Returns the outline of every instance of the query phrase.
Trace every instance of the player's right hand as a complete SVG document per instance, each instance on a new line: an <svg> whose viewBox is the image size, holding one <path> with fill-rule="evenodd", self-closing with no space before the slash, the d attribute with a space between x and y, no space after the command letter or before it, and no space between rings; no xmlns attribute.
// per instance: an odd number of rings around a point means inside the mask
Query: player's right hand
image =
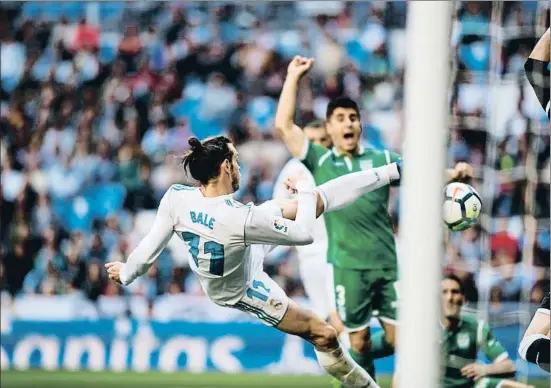
<svg viewBox="0 0 551 388"><path fill-rule="evenodd" d="M310 70L314 62L314 58L307 58L300 56L295 56L291 61L288 67L287 74L289 76L293 76L299 78L301 78L304 74Z"/></svg>

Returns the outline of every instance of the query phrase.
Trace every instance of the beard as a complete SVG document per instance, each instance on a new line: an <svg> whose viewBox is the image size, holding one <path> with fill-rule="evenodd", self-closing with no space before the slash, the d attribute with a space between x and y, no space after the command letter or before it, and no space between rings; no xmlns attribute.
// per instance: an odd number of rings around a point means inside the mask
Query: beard
<svg viewBox="0 0 551 388"><path fill-rule="evenodd" d="M448 319L453 320L457 320L459 317L461 312L461 308L460 307L456 308L455 306L453 307L445 308L443 312L443 315Z"/></svg>
<svg viewBox="0 0 551 388"><path fill-rule="evenodd" d="M233 192L235 192L239 190L240 186L240 177L238 171L237 174L232 164L231 171L231 183Z"/></svg>

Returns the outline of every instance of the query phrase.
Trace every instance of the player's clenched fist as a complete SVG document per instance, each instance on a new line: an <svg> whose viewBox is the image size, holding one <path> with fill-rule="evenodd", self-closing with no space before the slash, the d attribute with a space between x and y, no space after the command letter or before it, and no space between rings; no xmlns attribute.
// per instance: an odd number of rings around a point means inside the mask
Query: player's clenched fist
<svg viewBox="0 0 551 388"><path fill-rule="evenodd" d="M121 280L120 279L120 272L123 267L126 264L119 262L111 262L105 264L106 270L107 268L108 277L112 280L120 284L122 284Z"/></svg>
<svg viewBox="0 0 551 388"><path fill-rule="evenodd" d="M287 72L288 76L291 76L299 78L303 76L303 75L310 70L314 62L314 58L307 58L299 56L295 56L290 63L288 67L288 71Z"/></svg>

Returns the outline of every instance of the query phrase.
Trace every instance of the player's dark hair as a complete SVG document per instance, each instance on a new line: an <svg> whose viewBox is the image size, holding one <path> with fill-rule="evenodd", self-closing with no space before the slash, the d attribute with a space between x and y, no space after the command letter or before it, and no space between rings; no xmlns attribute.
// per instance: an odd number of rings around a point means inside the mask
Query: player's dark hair
<svg viewBox="0 0 551 388"><path fill-rule="evenodd" d="M451 280L456 282L459 286L459 290L462 295L464 295L465 294L462 280L456 275L452 273L448 273L444 276L444 280Z"/></svg>
<svg viewBox="0 0 551 388"><path fill-rule="evenodd" d="M329 119L333 113L335 109L339 108L343 108L354 109L359 119L360 115L359 108L355 101L348 97L339 97L329 102L326 111L326 119Z"/></svg>
<svg viewBox="0 0 551 388"><path fill-rule="evenodd" d="M232 163L233 152L229 147L231 140L223 135L205 139L202 143L197 137L191 137L187 140L191 148L184 156L182 163L184 167L191 175L197 181L204 185L208 184L211 180L217 178L219 174L221 164L226 160Z"/></svg>
<svg viewBox="0 0 551 388"><path fill-rule="evenodd" d="M326 122L325 124L325 120L317 119L319 120L314 120L308 123L303 127L306 128L312 128L316 129L325 128Z"/></svg>

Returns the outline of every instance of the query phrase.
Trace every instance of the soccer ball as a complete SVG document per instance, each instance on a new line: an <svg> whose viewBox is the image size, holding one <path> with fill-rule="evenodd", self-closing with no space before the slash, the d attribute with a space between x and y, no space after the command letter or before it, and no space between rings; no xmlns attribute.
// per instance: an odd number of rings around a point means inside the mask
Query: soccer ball
<svg viewBox="0 0 551 388"><path fill-rule="evenodd" d="M461 231L469 228L477 222L481 213L482 203L480 196L474 188L469 185L462 183L454 182L447 185L444 190L445 196L443 211L443 215L444 221L448 228L453 231Z"/></svg>

